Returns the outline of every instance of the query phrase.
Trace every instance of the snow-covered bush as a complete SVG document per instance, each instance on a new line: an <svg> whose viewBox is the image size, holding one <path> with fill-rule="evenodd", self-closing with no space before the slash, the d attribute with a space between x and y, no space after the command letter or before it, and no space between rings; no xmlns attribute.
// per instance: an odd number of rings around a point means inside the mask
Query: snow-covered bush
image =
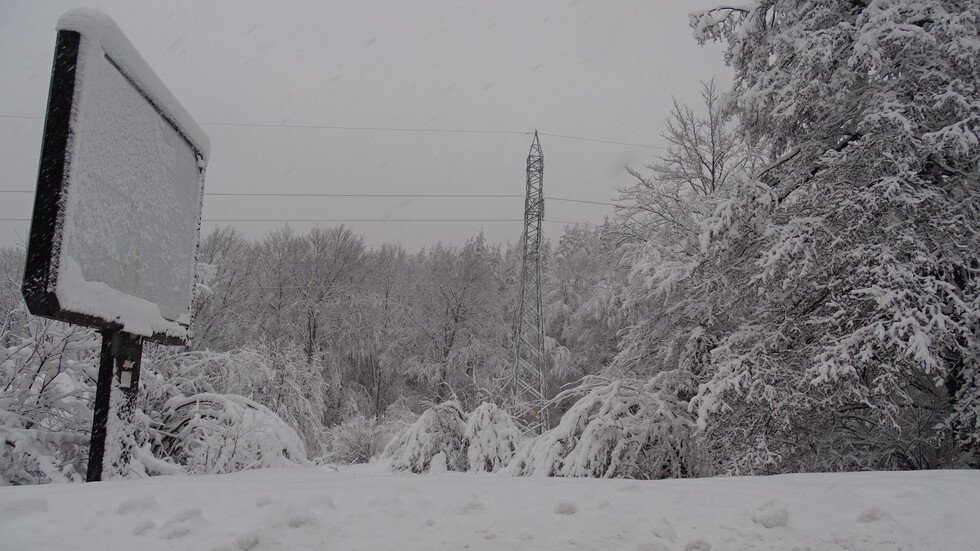
<svg viewBox="0 0 980 551"><path fill-rule="evenodd" d="M98 338L93 331L70 326L66 324L29 317L15 332L8 326L2 327L0 340L10 344L0 347L0 485L79 481L84 478L92 416L91 411L99 345Z"/></svg>
<svg viewBox="0 0 980 551"><path fill-rule="evenodd" d="M328 430L327 450L322 459L327 462L344 464L365 463L382 453L395 434L402 432L410 425L410 421L405 420L404 415L389 415L381 421L372 417L357 413L344 421Z"/></svg>
<svg viewBox="0 0 980 551"><path fill-rule="evenodd" d="M644 384L627 381L609 381L596 377L587 377L578 387L562 393L557 399L580 393L585 394L563 416L558 426L521 446L504 472L518 476L551 476L656 479L698 475L696 446L691 436L695 426L686 409L686 404L669 393L660 391L658 377Z"/></svg>
<svg viewBox="0 0 980 551"><path fill-rule="evenodd" d="M327 407L325 400L327 385L316 366L309 363L295 345L284 346L279 349L262 345L252 345L225 352L197 351L174 353L169 348L155 347L144 352L144 367L148 365L140 379L146 383L146 399L143 403L148 414L158 419L167 414L165 404L172 398L205 393L239 395L266 406L300 435L307 450L314 456L321 454L327 440L324 419Z"/></svg>
<svg viewBox="0 0 980 551"><path fill-rule="evenodd" d="M409 471L420 473L427 471L434 456L441 452L445 455L447 469L451 471L467 471L467 459L464 435L466 416L457 401L449 401L434 406L424 411L418 420L397 436L385 447L382 457L389 462L393 471Z"/></svg>
<svg viewBox="0 0 980 551"><path fill-rule="evenodd" d="M349 464L358 463L366 463L377 454L382 451L387 443L384 439L383 428L374 418L360 414L356 414L328 430L328 445L326 453L323 459L331 463Z"/></svg>
<svg viewBox="0 0 980 551"><path fill-rule="evenodd" d="M173 398L167 404L167 412L161 429L164 435L161 451L186 468L189 473L224 473L250 469L308 464L305 447L298 434L273 412L264 406L241 396L206 393L188 397Z"/></svg>
<svg viewBox="0 0 980 551"><path fill-rule="evenodd" d="M523 434L509 413L492 403L483 403L471 413L465 427L464 435L467 451L469 470L477 472L496 472L506 466L510 461L523 438Z"/></svg>

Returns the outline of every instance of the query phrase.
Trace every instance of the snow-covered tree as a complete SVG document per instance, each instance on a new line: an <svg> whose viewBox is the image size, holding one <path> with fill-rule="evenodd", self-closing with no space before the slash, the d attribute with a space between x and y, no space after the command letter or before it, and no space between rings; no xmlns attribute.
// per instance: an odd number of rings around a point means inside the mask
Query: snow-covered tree
<svg viewBox="0 0 980 551"><path fill-rule="evenodd" d="M302 240L300 256L292 278L292 284L299 296L301 307L300 339L307 358L311 363L318 351L325 347L324 338L329 329L325 322L331 303L343 299L346 283L350 283L360 269L363 262L364 248L363 238L344 226L326 229L314 228Z"/></svg>
<svg viewBox="0 0 980 551"><path fill-rule="evenodd" d="M198 261L210 270L208 281L199 281L193 304L192 337L189 348L197 350L207 349L224 351L240 344L240 332L247 327L249 282L252 278L256 261L255 248L232 227L221 227L204 236L199 246Z"/></svg>
<svg viewBox="0 0 980 551"><path fill-rule="evenodd" d="M510 347L512 327L507 323L506 312L513 307L500 299L504 287L500 277L501 258L499 248L488 245L481 234L460 247L436 246L419 256L418 301L410 313L409 319L416 336L415 352L409 362L413 369L435 392L430 398L442 400L452 397L461 400L464 406L472 407L504 389L512 354Z"/></svg>
<svg viewBox="0 0 980 551"><path fill-rule="evenodd" d="M302 240L289 226L271 231L261 242L253 244L255 251L255 262L250 279L246 280L249 288L248 310L250 314L243 328L243 338L266 343L298 342L302 334L297 323L303 318L304 309L299 294L298 284L304 284L297 275L304 248Z"/></svg>
<svg viewBox="0 0 980 551"><path fill-rule="evenodd" d="M618 213L624 238L620 251L622 264L629 267L628 286L621 294L623 329L613 372L621 376L642 377L669 370L680 370L695 374L706 357L709 328L720 321L706 302L698 303L691 285L691 275L700 268L700 224L713 214L719 202L730 194L734 185L756 163L756 155L740 136L714 82L702 82L701 105L694 107L675 100L662 133L669 147L642 170L629 168L635 182L620 190Z"/></svg>
<svg viewBox="0 0 980 551"><path fill-rule="evenodd" d="M719 94L715 81L703 82L701 89L702 105L696 108L675 99L664 126L663 136L668 145L664 153L658 156L642 170L631 167L627 170L634 180L631 185L620 188L618 211L625 239L635 242L656 241L660 246L688 256L696 255L698 248L698 223L711 213L714 207L712 198L730 187L742 171L753 166L755 159L739 136Z"/></svg>
<svg viewBox="0 0 980 551"><path fill-rule="evenodd" d="M475 472L496 472L507 465L510 461L523 438L523 434L507 411L492 403L483 403L469 414L464 433L469 469Z"/></svg>
<svg viewBox="0 0 980 551"><path fill-rule="evenodd" d="M396 471L411 471L417 473L427 472L434 457L441 453L445 459L445 465L449 471L467 471L467 454L464 433L467 419L458 402L449 401L427 408L416 421L391 441L386 447L381 457Z"/></svg>
<svg viewBox="0 0 980 551"><path fill-rule="evenodd" d="M385 415L387 408L397 399L399 392L405 391L403 367L412 352L413 331L410 326L410 314L417 294L413 282L414 264L408 254L399 247L384 245L377 250L367 253L365 260L365 274L361 282L348 293L345 302L338 303L327 319L330 347L346 367L343 372L344 383L355 388L354 399L360 414L370 415L380 421Z"/></svg>
<svg viewBox="0 0 980 551"><path fill-rule="evenodd" d="M697 444L692 437L694 423L687 412L687 404L677 399L671 392L662 390L663 383L657 378L644 382L619 380L611 381L589 376L577 387L565 392L580 397L564 415L558 426L525 443L519 448L504 472L515 476L555 476L656 479L695 476L703 473Z"/></svg>
<svg viewBox="0 0 980 551"><path fill-rule="evenodd" d="M701 337L711 362L694 402L700 425L731 472L772 472L789 469L924 468L955 464L951 435L958 431L961 444L977 447L977 389L980 196L978 165L980 158L980 6L970 0L802 1L761 0L747 6L718 8L693 17L699 39L727 41L726 59L736 72L731 101L747 138L765 148L771 164L740 184L703 224L697 268L678 277L689 296L688 306L712 321Z"/></svg>
<svg viewBox="0 0 980 551"><path fill-rule="evenodd" d="M620 326L618 295L623 285L625 272L617 266L619 254L615 241L618 226L608 222L598 226L575 225L567 227L549 257L544 282L545 335L555 343L547 343L550 366L549 374L555 388L589 375L600 373L615 357Z"/></svg>
<svg viewBox="0 0 980 551"><path fill-rule="evenodd" d="M25 320L28 316L21 293L21 279L23 274L25 256L22 250L4 247L0 249L0 346L5 346L16 343L20 338L27 336Z"/></svg>

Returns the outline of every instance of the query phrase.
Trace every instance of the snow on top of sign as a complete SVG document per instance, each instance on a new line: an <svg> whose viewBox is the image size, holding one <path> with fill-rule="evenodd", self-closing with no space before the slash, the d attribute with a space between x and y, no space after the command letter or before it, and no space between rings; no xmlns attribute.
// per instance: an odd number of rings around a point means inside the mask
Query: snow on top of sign
<svg viewBox="0 0 980 551"><path fill-rule="evenodd" d="M58 20L57 29L79 32L83 38L79 48L99 47L125 75L154 102L157 108L161 110L180 130L207 161L210 151L210 140L203 130L178 101L145 61L115 22L103 12L94 9L81 8L68 11Z"/></svg>
<svg viewBox="0 0 980 551"><path fill-rule="evenodd" d="M149 301L120 292L101 282L85 281L79 264L69 255L62 259L63 263L56 293L63 308L82 314L108 320L117 319L124 324L123 331L136 335L149 337L155 334L182 339L187 339L187 330L177 322L188 323L189 319L184 314L176 323L163 317L158 306Z"/></svg>

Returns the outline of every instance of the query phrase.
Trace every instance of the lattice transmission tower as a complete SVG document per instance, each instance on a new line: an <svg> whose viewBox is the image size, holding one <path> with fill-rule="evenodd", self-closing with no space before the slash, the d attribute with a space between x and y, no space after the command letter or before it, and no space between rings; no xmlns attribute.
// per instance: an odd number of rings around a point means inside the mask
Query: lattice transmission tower
<svg viewBox="0 0 980 551"><path fill-rule="evenodd" d="M521 239L523 246L521 284L516 335L513 390L517 417L522 420L529 432L538 432L545 427L543 386L545 362L542 308L541 267L540 247L542 240L542 224L544 216L544 197L542 193L543 165L543 155L540 145L536 130L527 160L527 176L523 234Z"/></svg>

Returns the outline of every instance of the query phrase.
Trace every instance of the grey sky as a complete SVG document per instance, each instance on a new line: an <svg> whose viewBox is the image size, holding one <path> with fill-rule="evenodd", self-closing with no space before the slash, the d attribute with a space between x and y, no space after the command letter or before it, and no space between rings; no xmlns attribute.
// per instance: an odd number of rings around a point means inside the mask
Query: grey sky
<svg viewBox="0 0 980 551"><path fill-rule="evenodd" d="M687 25L688 12L717 4L716 0L555 2L365 1L64 1L0 0L0 190L34 190L57 17L72 7L98 7L115 20L154 70L209 134L213 146L205 192L423 194L524 194L524 162L535 127L540 131L545 158L545 196L610 202L617 186L630 182L624 167L649 162L656 149L561 138L557 135L662 146L661 127L673 96L696 103L699 83L716 75L727 86L729 76L718 46L698 47ZM206 196L204 219L520 219L522 198L326 198ZM482 230L492 242L516 242L522 223L366 222L349 224L372 245L399 241L411 251L435 242L458 243ZM546 203L547 220L599 222L612 208L552 201ZM33 194L0 193L0 218L29 218ZM0 221L0 246L24 243L29 223ZM281 223L234 223L250 237L258 237ZM309 128L305 126L481 131L460 133ZM546 222L545 233L556 239L563 226ZM293 222L292 227L303 232L314 223Z"/></svg>

